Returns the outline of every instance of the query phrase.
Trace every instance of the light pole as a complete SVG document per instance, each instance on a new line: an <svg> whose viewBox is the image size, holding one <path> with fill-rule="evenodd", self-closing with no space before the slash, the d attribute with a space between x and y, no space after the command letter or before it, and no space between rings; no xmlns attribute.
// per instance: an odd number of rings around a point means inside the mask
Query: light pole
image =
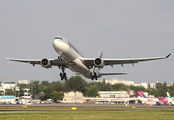
<svg viewBox="0 0 174 120"><path fill-rule="evenodd" d="M31 104L33 100L33 80L31 80Z"/></svg>

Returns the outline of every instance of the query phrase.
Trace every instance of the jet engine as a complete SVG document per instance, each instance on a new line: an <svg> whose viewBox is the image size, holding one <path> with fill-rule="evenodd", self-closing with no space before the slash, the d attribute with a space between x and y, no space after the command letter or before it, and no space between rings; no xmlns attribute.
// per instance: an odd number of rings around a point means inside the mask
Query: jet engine
<svg viewBox="0 0 174 120"><path fill-rule="evenodd" d="M43 59L42 59L41 63L40 63L42 67L47 68L51 68L51 64L50 60L49 60L45 58Z"/></svg>
<svg viewBox="0 0 174 120"><path fill-rule="evenodd" d="M103 59L100 58L96 58L94 61L94 65L97 67L103 68L105 64L104 63Z"/></svg>

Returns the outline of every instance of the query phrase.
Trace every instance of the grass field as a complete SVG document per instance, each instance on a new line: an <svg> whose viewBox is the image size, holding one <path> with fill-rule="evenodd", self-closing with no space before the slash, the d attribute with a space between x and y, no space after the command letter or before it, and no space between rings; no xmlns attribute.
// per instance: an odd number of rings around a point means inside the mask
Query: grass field
<svg viewBox="0 0 174 120"><path fill-rule="evenodd" d="M149 120L160 120L173 119L174 115L174 113L172 112L80 112L74 113L70 112L66 113L61 113L57 112L59 113L1 113L0 116L0 120L68 120L66 119L75 120L99 120L97 119L104 120L120 119L125 120L127 119L132 120L130 119L136 120L140 120L144 119Z"/></svg>
<svg viewBox="0 0 174 120"><path fill-rule="evenodd" d="M55 112L31 113L0 113L0 120L69 120L67 119L74 120L96 120L98 119L103 120L120 119L124 120L127 119L140 120L144 119L153 120L159 120L174 119L174 112L170 112L174 110L173 108L127 108L99 107L81 107L77 108L76 112ZM0 107L1 112L3 110L7 111L10 110L25 110L41 110L46 111L44 110L53 111L51 110L58 111L71 111L71 107L26 107L28 108L22 107ZM99 111L97 112L89 112L91 111ZM119 112L114 112L114 111L118 111ZM129 111L130 109L131 111L131 112ZM143 110L145 111L140 111ZM84 112L79 112L82 111ZM103 112L98 112L101 111Z"/></svg>

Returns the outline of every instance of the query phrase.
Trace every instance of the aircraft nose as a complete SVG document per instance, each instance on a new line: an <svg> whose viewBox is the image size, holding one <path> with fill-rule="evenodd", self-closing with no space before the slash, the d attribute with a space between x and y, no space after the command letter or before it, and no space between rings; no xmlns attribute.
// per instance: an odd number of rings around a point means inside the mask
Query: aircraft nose
<svg viewBox="0 0 174 120"><path fill-rule="evenodd" d="M70 48L68 44L67 46L67 44L63 42L58 40L54 40L53 42L53 46L55 50L58 54L60 54L64 52L68 52Z"/></svg>

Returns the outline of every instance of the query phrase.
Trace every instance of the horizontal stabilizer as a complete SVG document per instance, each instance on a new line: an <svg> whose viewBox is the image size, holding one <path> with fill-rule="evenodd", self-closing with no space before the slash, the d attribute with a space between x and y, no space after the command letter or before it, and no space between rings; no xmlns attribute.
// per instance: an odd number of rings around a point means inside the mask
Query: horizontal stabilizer
<svg viewBox="0 0 174 120"><path fill-rule="evenodd" d="M127 73L101 73L101 75L127 75Z"/></svg>

